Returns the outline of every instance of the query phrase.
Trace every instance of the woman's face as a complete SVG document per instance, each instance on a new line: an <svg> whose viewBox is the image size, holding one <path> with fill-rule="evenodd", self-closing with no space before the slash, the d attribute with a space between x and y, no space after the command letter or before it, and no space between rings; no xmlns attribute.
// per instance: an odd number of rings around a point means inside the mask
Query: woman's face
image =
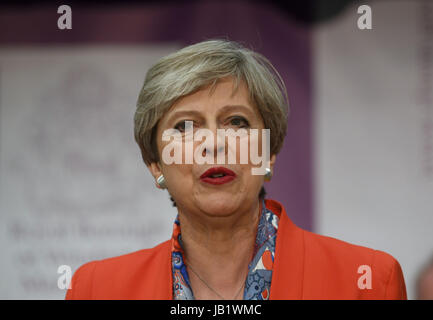
<svg viewBox="0 0 433 320"><path fill-rule="evenodd" d="M211 88L206 88L177 100L160 120L158 124L156 137L158 150L161 161L157 163L153 163L148 167L156 180L163 173L170 194L176 202L178 209L182 211L200 212L210 216L227 216L253 206L258 200L258 195L264 180L263 175L253 175L251 169L261 167L261 164L252 164L248 155L247 163L240 161L241 152L240 148L241 140L247 140L251 143L258 143L259 154L261 153L262 131L258 131L258 136L255 141L249 133L249 129L264 129L263 119L255 106L249 103L248 91L243 81L236 92L232 97L233 82L230 77L219 81L211 95ZM169 145L183 148L181 163L165 164L163 149ZM245 129L244 134L236 138L236 147L226 139L217 140L217 129ZM194 157L192 163L187 163L185 156L185 147L187 141L195 152L201 155L206 159L214 158L214 164L207 163L198 164ZM225 172L230 178L218 178L214 176L203 177L208 169L222 167L229 169L234 174ZM213 133L214 139L194 141L191 132L197 133L201 129L206 129ZM163 141L163 131L175 129L180 131L181 135L169 141ZM185 125L185 121L193 121L193 131L188 131ZM229 163L228 158L229 152L236 157L236 164ZM269 164L264 166L272 169L275 159L273 154ZM217 157L224 153L225 162L221 165ZM169 155L173 156L173 147ZM249 147L247 152L249 156Z"/></svg>

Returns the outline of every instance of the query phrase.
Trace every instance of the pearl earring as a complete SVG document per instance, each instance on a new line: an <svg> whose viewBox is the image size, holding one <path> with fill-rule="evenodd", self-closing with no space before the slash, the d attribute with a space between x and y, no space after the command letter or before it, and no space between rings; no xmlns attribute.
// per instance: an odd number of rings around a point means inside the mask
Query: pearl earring
<svg viewBox="0 0 433 320"><path fill-rule="evenodd" d="M266 173L265 173L264 177L265 181L270 181L272 177L272 172L270 168L265 168Z"/></svg>
<svg viewBox="0 0 433 320"><path fill-rule="evenodd" d="M156 180L158 186L162 189L165 189L166 187L166 183L165 179L163 175L161 175L157 178L157 182Z"/></svg>

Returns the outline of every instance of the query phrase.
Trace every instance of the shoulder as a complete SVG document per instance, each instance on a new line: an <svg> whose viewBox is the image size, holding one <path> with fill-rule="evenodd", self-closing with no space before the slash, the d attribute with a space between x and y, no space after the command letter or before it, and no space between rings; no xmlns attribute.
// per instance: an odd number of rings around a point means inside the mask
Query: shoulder
<svg viewBox="0 0 433 320"><path fill-rule="evenodd" d="M308 250L311 255L317 258L324 259L342 259L345 261L371 261L376 255L380 256L384 261L396 260L392 256L384 252L367 247L351 243L332 237L319 234L304 230L303 230L303 238L306 250Z"/></svg>
<svg viewBox="0 0 433 320"><path fill-rule="evenodd" d="M166 241L152 248L144 249L122 255L91 262L89 264L98 264L102 268L109 270L117 270L117 271L126 269L131 270L131 266L138 266L144 263L147 263L154 260L164 256L170 245L170 241Z"/></svg>
<svg viewBox="0 0 433 320"><path fill-rule="evenodd" d="M406 299L406 291L404 279L401 267L398 261L389 253L371 248L354 244L331 237L318 234L303 230L303 236L305 248L305 264L306 272L315 273L321 272L321 274L334 279L340 279L352 285L357 291L360 297L370 298L397 299ZM321 277L313 276L311 277L317 281Z"/></svg>
<svg viewBox="0 0 433 320"><path fill-rule="evenodd" d="M74 274L71 281L70 289L67 290L66 296L66 300L77 299L83 300L99 298L98 292L103 288L108 289L108 286L112 287L122 283L127 285L127 281L135 281L134 276L146 270L149 273L154 273L161 264L166 259L170 244L170 241L166 241L152 248L140 250L119 256L98 260L91 261L84 264L77 269Z"/></svg>
<svg viewBox="0 0 433 320"><path fill-rule="evenodd" d="M386 252L354 244L331 237L307 231L295 225L288 216L282 204L274 200L266 200L266 206L280 217L277 240L277 249L280 261L276 264L285 275L281 279L290 279L291 283L296 283L304 298L317 299L406 299L406 291L404 279L400 264L394 257Z"/></svg>

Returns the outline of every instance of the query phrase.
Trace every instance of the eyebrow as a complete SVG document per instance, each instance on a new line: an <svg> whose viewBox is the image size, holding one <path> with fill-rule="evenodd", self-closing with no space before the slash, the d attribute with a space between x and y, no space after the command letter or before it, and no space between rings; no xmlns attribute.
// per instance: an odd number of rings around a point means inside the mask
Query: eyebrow
<svg viewBox="0 0 433 320"><path fill-rule="evenodd" d="M243 105L227 105L221 108L221 112L225 112L233 110L239 110L244 111L251 115L252 117L254 114L254 112L249 108Z"/></svg>
<svg viewBox="0 0 433 320"><path fill-rule="evenodd" d="M222 113L234 110L239 110L243 111L247 113L251 116L255 116L254 115L253 111L249 108L243 105L226 105L221 108L221 109L219 113ZM201 112L196 110L179 110L181 111L174 112L170 117L168 121L169 122L170 122L174 119L180 116L186 116L201 115Z"/></svg>

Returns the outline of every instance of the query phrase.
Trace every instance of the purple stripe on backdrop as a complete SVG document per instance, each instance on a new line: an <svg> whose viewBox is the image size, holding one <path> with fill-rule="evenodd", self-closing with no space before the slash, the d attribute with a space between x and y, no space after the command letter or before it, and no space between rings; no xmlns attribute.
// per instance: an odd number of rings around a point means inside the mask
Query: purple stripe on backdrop
<svg viewBox="0 0 433 320"><path fill-rule="evenodd" d="M174 42L184 45L215 37L222 37L241 42L268 57L281 74L287 86L291 108L288 131L284 146L278 157L272 182L266 185L268 196L283 203L291 219L301 227L311 230L313 225L313 207L312 122L311 33L308 27L297 24L289 19L285 14L267 5L240 2L230 3L203 2L195 3L138 6L72 7L72 30L57 30L57 6L17 8L3 8L0 14L0 45L44 44L81 44L85 43L136 44L163 42Z"/></svg>

